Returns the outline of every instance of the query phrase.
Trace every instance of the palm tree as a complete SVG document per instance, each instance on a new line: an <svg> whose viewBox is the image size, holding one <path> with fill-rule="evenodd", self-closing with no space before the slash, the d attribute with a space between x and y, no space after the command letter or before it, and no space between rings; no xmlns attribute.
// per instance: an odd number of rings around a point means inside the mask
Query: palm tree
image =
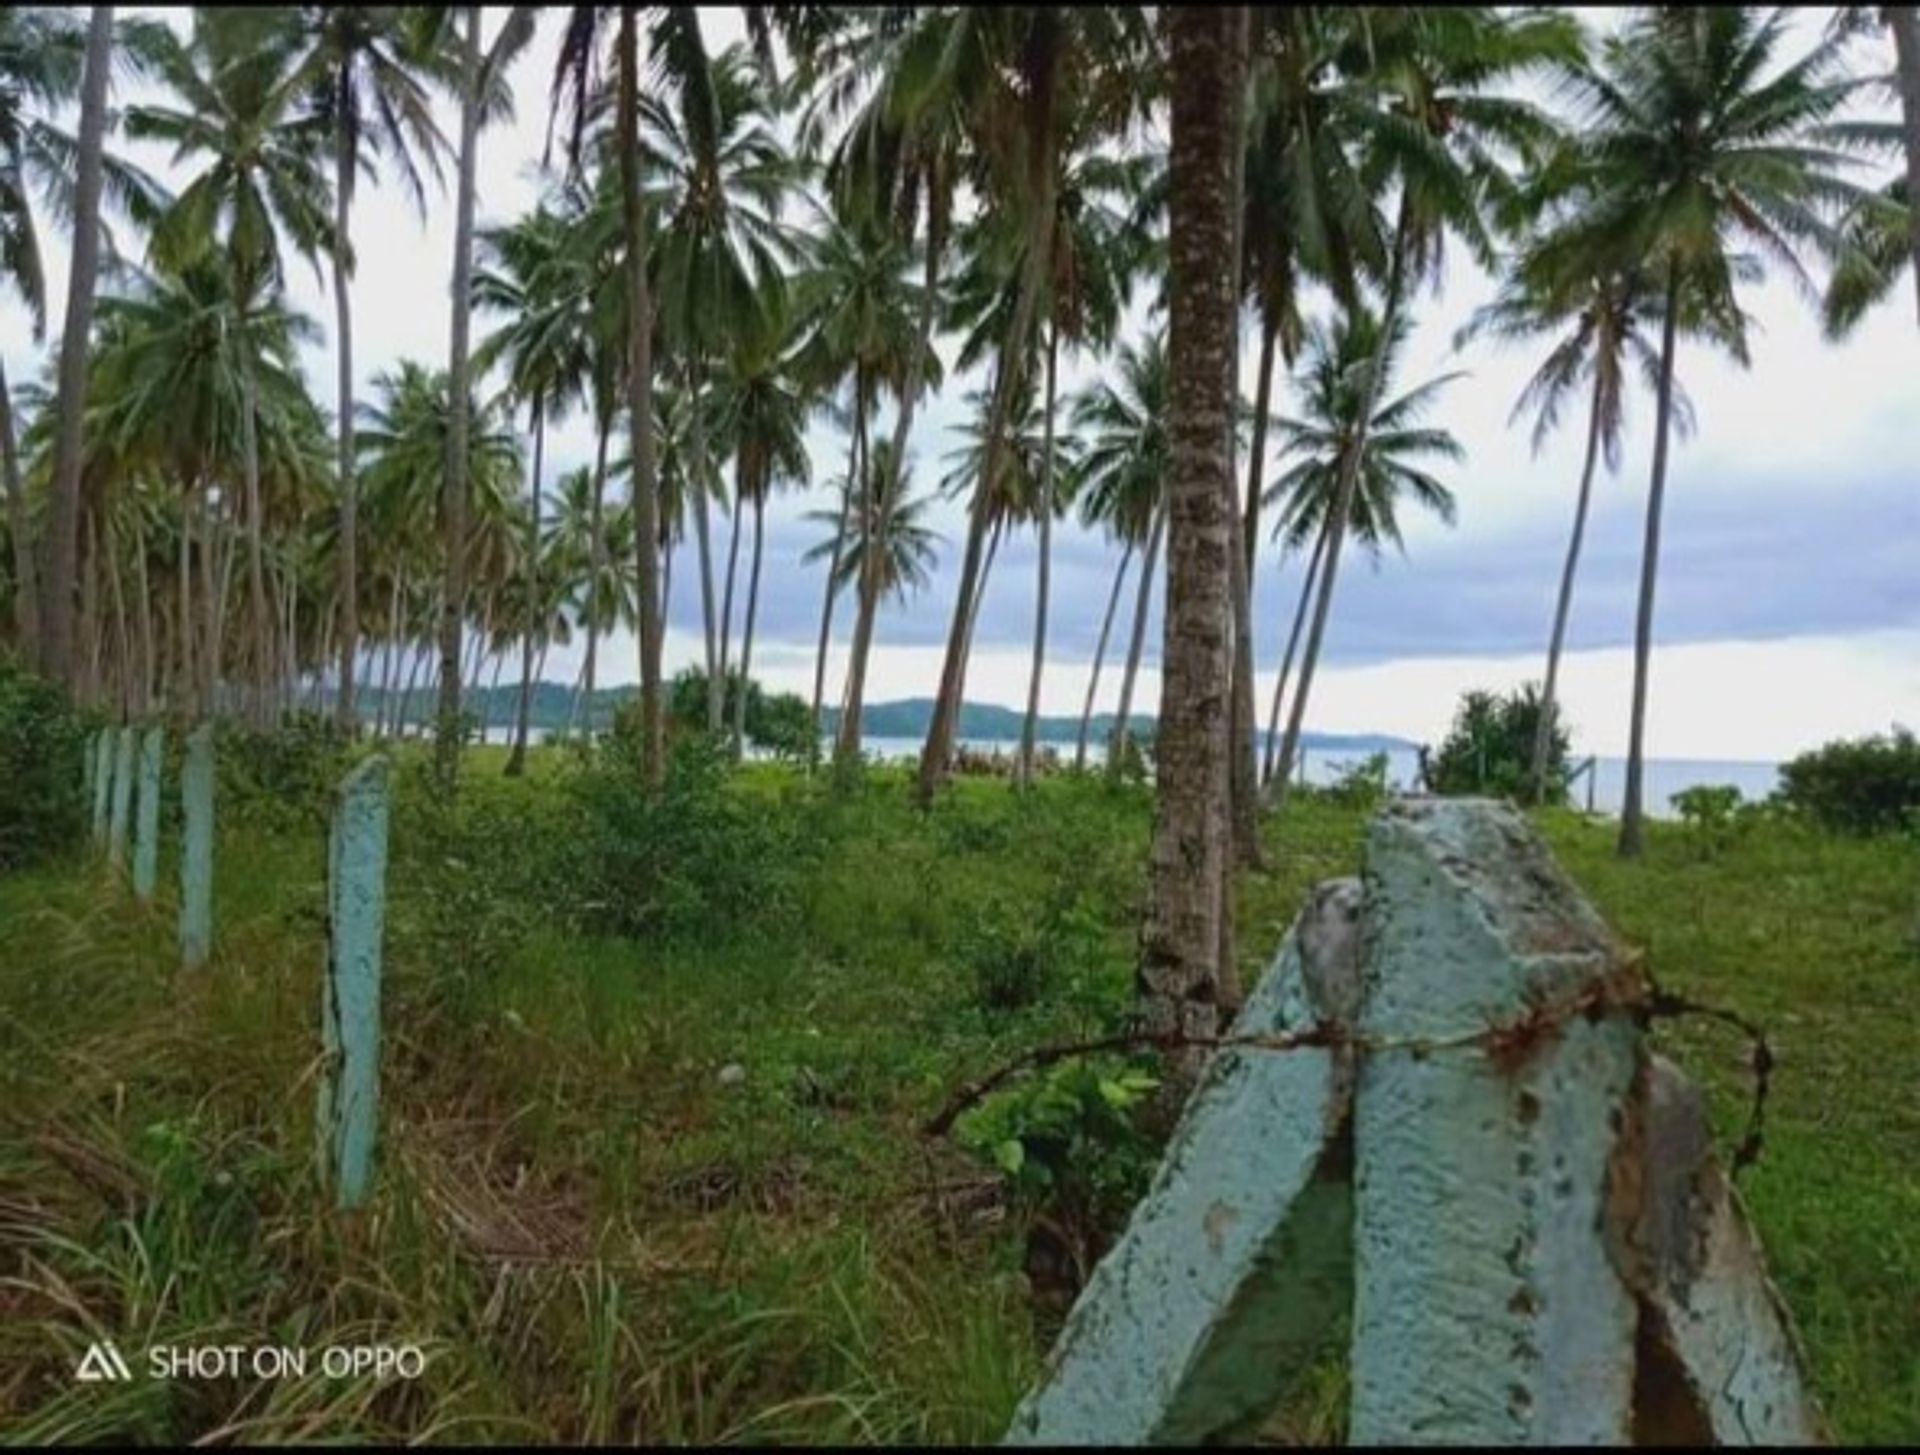
<svg viewBox="0 0 1920 1455"><path fill-rule="evenodd" d="M835 568L843 586L853 583L863 570L872 569L882 584L883 594L902 602L931 583L930 572L941 537L922 521L928 498L913 496L910 465L897 468L882 457L892 444L882 441L868 467L871 478L865 485L845 492L851 498L864 500L872 518L838 554ZM808 511L806 518L824 526L834 529L802 556L804 562L835 560L836 539L840 534L838 512L831 510ZM889 523L885 537L876 529L884 504L880 493L893 489L903 490L905 496L884 509ZM876 562L868 567L868 553Z"/></svg>
<svg viewBox="0 0 1920 1455"><path fill-rule="evenodd" d="M1237 276L1235 171L1242 144L1237 127L1238 87L1220 85L1239 40L1240 16L1229 8L1167 11L1171 108L1169 309L1172 321L1167 396L1169 564L1161 702L1157 728L1155 815L1147 908L1136 975L1136 997L1145 1030L1170 1037L1209 1037L1219 1028L1222 982L1230 957L1221 918L1227 901L1227 809L1232 606L1229 591L1231 444L1236 390L1227 366L1234 347ZM1163 1105L1177 1106L1205 1057L1203 1048L1169 1047Z"/></svg>
<svg viewBox="0 0 1920 1455"><path fill-rule="evenodd" d="M849 389L849 463L842 482L856 491L872 476L864 465L869 457L868 424L880 389L889 381L903 379L911 369L922 382L939 379L938 359L920 357L925 335L916 322L924 316L925 298L910 278L911 253L894 232L873 223L830 218L795 292L796 326L802 336L794 364L802 379L821 390L845 380ZM857 624L837 752L857 752L866 659L873 623L870 611ZM823 706L825 663L834 607L843 579L837 565L827 571L816 660L813 708L816 726ZM842 501L839 516L843 524L879 519L850 496Z"/></svg>
<svg viewBox="0 0 1920 1455"><path fill-rule="evenodd" d="M335 705L339 724L348 730L357 724L354 671L359 645L357 561L357 495L353 473L353 364L350 280L355 264L350 232L351 208L357 178L372 156L387 158L421 209L426 196L418 163L423 162L438 182L447 142L434 122L423 78L451 87L455 80L445 47L434 44L433 30L405 7L299 6L294 13L301 52L292 69L292 85L304 89L311 114L330 134L333 142L333 278L337 363L337 457L340 522L335 550L339 569L339 680Z"/></svg>
<svg viewBox="0 0 1920 1455"><path fill-rule="evenodd" d="M1895 130L1904 161L1903 174L1885 191L1884 198L1901 211L1878 209L1879 216L1864 219L1860 241L1867 244L1867 253L1852 257L1851 277L1844 285L1837 276L1835 282L1840 298L1840 321L1833 325L1835 304L1828 307L1829 323L1843 332L1853 320L1844 316L1849 307L1856 311L1892 290L1893 278L1904 266L1913 268L1916 308L1920 311L1920 211L1905 205L1905 200L1920 196L1920 7L1898 5L1845 5L1836 8L1830 34L1841 40L1875 32L1884 23L1894 48L1895 69L1885 80L1897 99L1901 118ZM1849 303L1849 292L1861 301Z"/></svg>
<svg viewBox="0 0 1920 1455"><path fill-rule="evenodd" d="M519 596L523 614L521 682L507 776L523 773L529 732L536 638L548 604L537 578L541 567L541 501L546 424L562 421L585 392L597 359L591 338L592 298L575 263L574 231L564 217L542 206L513 225L481 231L478 241L483 262L474 280L475 305L505 315L507 321L474 351L475 372L485 375L498 363L506 364L509 395L527 408L533 447L526 543L520 568L532 578ZM604 478L606 426L599 430L601 474Z"/></svg>
<svg viewBox="0 0 1920 1455"><path fill-rule="evenodd" d="M1022 246L1024 268L1006 334L999 342L985 458L973 500L941 679L920 763L917 796L925 805L946 776L960 708L971 623L1010 413L1026 376L1058 217L1056 198L1067 137L1112 135L1130 124L1146 99L1136 81L1151 48L1145 13L1134 9L1021 7L995 11L928 11L926 25L945 28L945 46L927 84L937 107L942 92L964 99L969 133L984 189L998 207L1026 220L1030 231Z"/></svg>
<svg viewBox="0 0 1920 1455"><path fill-rule="evenodd" d="M1841 232L1841 245L1822 303L1822 319L1828 338L1838 340L1848 336L1869 309L1885 299L1895 288L1902 272L1914 266L1907 235L1913 211L1907 181L1900 177L1880 191L1860 200L1848 214Z"/></svg>
<svg viewBox="0 0 1920 1455"><path fill-rule="evenodd" d="M753 543L738 671L742 687L733 700L732 746L736 758L742 752L745 735L746 684L749 680L763 558L765 506L772 491L782 482L806 483L810 468L804 437L809 406L807 392L794 374L788 320L776 314L738 336L730 352L728 370L721 384L718 434L732 446L735 458L736 513L750 505L753 513Z"/></svg>
<svg viewBox="0 0 1920 1455"><path fill-rule="evenodd" d="M1397 503L1407 497L1451 524L1456 513L1452 493L1417 462L1427 459L1459 460L1464 452L1448 432L1419 423L1457 372L1436 377L1395 398L1380 398L1393 382L1408 334L1403 317L1394 333L1362 305L1332 323L1310 326L1302 355L1302 415L1275 419L1283 441L1282 454L1301 457L1266 489L1265 503L1281 508L1274 532L1294 551L1314 541L1307 590L1312 590L1316 571L1323 588L1349 532L1376 553L1381 542L1401 543ZM1275 798L1285 795L1298 730L1291 728L1268 787ZM1293 718L1297 723L1308 687L1309 658L1294 699ZM1275 695L1275 717L1289 672L1283 663ZM1344 499L1346 518L1336 525L1335 514Z"/></svg>
<svg viewBox="0 0 1920 1455"><path fill-rule="evenodd" d="M129 107L126 126L131 137L171 143L176 162L201 157L205 165L159 219L152 237L152 256L163 266L178 267L218 250L234 278L234 296L243 309L256 291L271 294L283 285L282 238L318 269L319 255L333 246L330 200L319 158L320 128L300 112L298 94L285 84L289 57L286 17L267 12L196 11L191 39L183 43L170 33L158 49L156 67L178 104ZM243 412L248 558L254 718L263 723L267 709L266 686L273 670L265 576L264 518L254 410ZM243 360L243 382L252 377Z"/></svg>
<svg viewBox="0 0 1920 1455"><path fill-rule="evenodd" d="M1342 68L1364 78L1362 92L1378 103L1354 109L1349 116L1361 142L1361 175L1373 192L1396 189L1395 222L1388 258L1380 333L1389 346L1374 353L1353 416L1365 431L1385 388L1385 371L1404 332L1402 314L1409 290L1437 271L1446 237L1455 235L1489 268L1495 260L1489 220L1512 208L1518 190L1503 161L1533 162L1559 135L1553 123L1536 108L1492 91L1493 86L1530 67L1575 65L1581 53L1579 28L1568 18L1535 11L1497 12L1482 6L1450 10L1405 10L1368 13L1345 39ZM1275 782L1278 797L1284 799L1329 618L1365 439L1347 452L1314 595L1301 672L1287 724Z"/></svg>
<svg viewBox="0 0 1920 1455"><path fill-rule="evenodd" d="M1551 340L1551 348L1516 400L1510 421L1533 413L1532 449L1537 456L1582 382L1588 389L1587 436L1573 522L1557 595L1529 778L1534 803L1544 802L1550 751L1557 722L1557 678L1597 464L1603 456L1610 473L1619 468L1628 377L1633 368L1650 380L1658 375L1658 350L1646 330L1656 318L1660 299L1643 272L1633 271L1577 276L1563 289L1539 278L1523 256L1503 282L1499 296L1476 313L1456 338L1456 347L1485 332L1505 342ZM1675 405L1683 427L1689 414L1676 384Z"/></svg>
<svg viewBox="0 0 1920 1455"><path fill-rule="evenodd" d="M689 68L699 83L675 88L675 106L643 102L650 171L658 175L664 195L652 262L663 346L673 350L690 387L699 393L731 336L765 324L784 304L784 275L799 259L798 245L781 220L782 203L799 176L776 134L761 81L745 50L735 46L709 62L701 49ZM708 731L719 732L725 693L711 559L710 515L706 493L696 491L694 503L706 652ZM707 447L702 410L695 410L692 442L697 466ZM698 25L688 31L687 46L700 48Z"/></svg>
<svg viewBox="0 0 1920 1455"><path fill-rule="evenodd" d="M78 680L73 631L81 484L82 418L87 392L87 351L98 271L107 92L113 33L113 7L94 6L90 17L83 72L78 162L74 198L74 238L59 371L57 444L54 459L53 500L40 619L40 663L43 673L73 691Z"/></svg>
<svg viewBox="0 0 1920 1455"><path fill-rule="evenodd" d="M1619 853L1637 857L1643 838L1644 736L1655 588L1673 409L1674 350L1683 313L1714 318L1718 338L1737 361L1746 362L1744 322L1735 303L1736 284L1757 275L1764 257L1806 283L1798 249L1809 244L1832 252L1839 242L1824 214L1857 205L1865 194L1838 175L1851 158L1836 146L1848 136L1826 128L1854 88L1840 72L1837 43L1830 35L1792 63L1774 68L1787 15L1678 7L1636 16L1576 78L1584 108L1566 168L1579 184L1575 210L1541 246L1543 273L1552 277L1612 266L1644 268L1662 298L1654 449L1635 636L1635 671Z"/></svg>
<svg viewBox="0 0 1920 1455"><path fill-rule="evenodd" d="M1139 346L1121 345L1116 382L1099 382L1074 402L1072 420L1086 442L1077 464L1077 492L1084 522L1102 524L1125 545L1113 590L1116 596L1130 555L1139 554L1142 560L1118 710L1108 742L1109 771L1117 769L1130 729L1132 697L1143 648L1154 577L1164 533L1166 488L1170 465L1166 420L1168 384L1164 333L1154 333ZM1076 763L1084 763L1086 738L1097 689L1102 652L1096 654L1081 727ZM1102 649L1108 632L1103 624Z"/></svg>

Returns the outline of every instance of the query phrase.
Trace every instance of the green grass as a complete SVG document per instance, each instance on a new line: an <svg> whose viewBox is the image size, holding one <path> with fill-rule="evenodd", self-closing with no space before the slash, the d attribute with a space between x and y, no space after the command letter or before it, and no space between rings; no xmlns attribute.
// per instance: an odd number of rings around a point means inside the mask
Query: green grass
<svg viewBox="0 0 1920 1455"><path fill-rule="evenodd" d="M954 1087L1032 1044L1109 1027L1128 1002L1151 810L1145 791L1060 779L1023 800L997 782L965 781L927 817L910 811L905 777L883 769L843 803L776 767L751 767L729 788L815 846L766 892L778 909L641 938L586 935L555 920L537 896L487 909L490 877L420 831L419 783L403 773L389 923L381 1154L375 1202L352 1219L327 1215L311 1158L324 840L296 815L231 816L220 843L215 963L199 977L176 971L170 902L133 907L89 864L0 880L0 1440L978 1441L997 1439L1054 1326L1023 1277L1023 1224L981 1162L917 1129ZM1742 1186L1806 1339L1817 1387L1842 1438L1890 1442L1920 1437L1920 1102L1912 1095L1920 1052L1920 851L1911 843L1852 844L1767 825L1708 861L1681 829L1657 826L1644 864L1618 864L1605 829L1555 815L1545 826L1563 860L1667 984L1763 1018L1781 1055L1767 1155ZM101 1333L136 1355L153 1344L413 1342L433 1355L421 1380L70 1383L77 1354ZM1236 944L1244 978L1257 976L1311 883L1355 866L1361 815L1305 800L1269 831L1268 869L1238 886ZM505 836L536 839L565 769L560 753L535 752L527 781L499 778L500 749L472 753L466 795ZM1001 1006L981 994L981 928L1060 922L1065 968ZM1729 1137L1745 1109L1738 1040L1687 1024L1662 1036L1710 1088ZM1340 1375L1324 1370L1286 1428L1310 1439L1339 1433Z"/></svg>

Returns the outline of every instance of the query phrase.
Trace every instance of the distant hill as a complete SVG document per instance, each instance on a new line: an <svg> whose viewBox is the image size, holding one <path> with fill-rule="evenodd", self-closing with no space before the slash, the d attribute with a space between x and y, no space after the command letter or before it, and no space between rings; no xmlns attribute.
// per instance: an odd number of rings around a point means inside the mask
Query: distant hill
<svg viewBox="0 0 1920 1455"><path fill-rule="evenodd" d="M933 702L929 697L870 703L863 710L863 731L870 738L924 739L931 719ZM967 702L962 706L957 735L964 740L1017 742L1021 733L1023 713L997 704ZM574 689L544 680L535 685L530 711L531 726L549 733L580 726L574 705ZM1416 748L1415 742L1385 734L1332 734L1307 732L1304 746L1314 750L1365 753ZM515 721L519 687L503 685L463 695L463 708L496 729ZM583 703L578 711L596 731L610 727L617 706L637 696L637 686L626 685L595 691L590 704ZM1079 734L1078 716L1040 716L1035 729L1039 742L1073 745ZM417 687L402 716L410 723L429 720L435 707L432 691ZM376 688L359 692L362 716L371 721L392 706L386 695ZM1089 741L1099 744L1110 734L1116 714L1098 713L1093 716ZM1134 714L1131 728L1137 736L1151 736L1156 725L1153 716ZM830 707L824 714L829 735L837 728L840 710Z"/></svg>

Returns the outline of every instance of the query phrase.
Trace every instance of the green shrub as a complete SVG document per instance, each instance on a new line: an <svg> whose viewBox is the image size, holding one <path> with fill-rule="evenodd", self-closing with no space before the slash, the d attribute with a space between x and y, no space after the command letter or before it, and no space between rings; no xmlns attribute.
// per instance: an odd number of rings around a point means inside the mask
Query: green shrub
<svg viewBox="0 0 1920 1455"><path fill-rule="evenodd" d="M1920 742L1909 729L1895 727L1889 735L1831 742L1782 765L1780 798L1827 829L1845 833L1869 835L1920 825Z"/></svg>
<svg viewBox="0 0 1920 1455"><path fill-rule="evenodd" d="M1679 814L1690 839L1702 857L1710 858L1729 845L1752 820L1741 812L1744 806L1739 788L1733 785L1697 785L1672 794L1670 801Z"/></svg>
<svg viewBox="0 0 1920 1455"><path fill-rule="evenodd" d="M353 761L352 743L328 714L305 712L289 715L275 728L264 733L226 718L218 721L215 740L216 775L222 816L232 813L270 827L292 829L317 820L324 822L330 813L334 792Z"/></svg>
<svg viewBox="0 0 1920 1455"><path fill-rule="evenodd" d="M1333 784L1324 790L1325 796L1339 806L1369 813L1384 803L1390 794L1388 754L1381 750L1372 754L1360 762L1347 765Z"/></svg>
<svg viewBox="0 0 1920 1455"><path fill-rule="evenodd" d="M809 761L818 749L810 707L798 695L790 693L768 694L757 681L746 680L744 731L748 743L784 761ZM707 722L707 674L696 666L678 672L668 685L667 712L669 727L676 732L705 734ZM736 671L728 673L722 711L722 735L730 734L743 677Z"/></svg>
<svg viewBox="0 0 1920 1455"><path fill-rule="evenodd" d="M83 788L84 724L55 686L9 662L0 659L0 785L0 872L10 872L76 848L86 828L86 803Z"/></svg>
<svg viewBox="0 0 1920 1455"><path fill-rule="evenodd" d="M960 938L960 957L971 976L975 1004L989 1013L1015 1011L1046 1001L1083 1000L1098 973L1104 950L1103 927L1077 896L1062 893L1042 905L1003 894L991 894L974 903Z"/></svg>
<svg viewBox="0 0 1920 1455"><path fill-rule="evenodd" d="M1463 694L1449 733L1427 767L1429 791L1439 794L1525 798L1531 795L1530 775L1533 747L1542 709L1540 690L1530 682L1509 695L1474 689ZM1568 735L1557 722L1550 733L1544 801L1555 804L1565 802Z"/></svg>

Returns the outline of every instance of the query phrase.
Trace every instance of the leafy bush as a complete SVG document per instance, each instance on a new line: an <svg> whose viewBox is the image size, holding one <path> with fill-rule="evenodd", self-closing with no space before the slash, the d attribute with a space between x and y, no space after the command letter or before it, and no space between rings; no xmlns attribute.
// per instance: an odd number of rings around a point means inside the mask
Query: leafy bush
<svg viewBox="0 0 1920 1455"><path fill-rule="evenodd" d="M1372 754L1360 762L1347 765L1335 782L1323 791L1329 800L1343 807L1370 812L1386 801L1390 794L1388 754L1381 750Z"/></svg>
<svg viewBox="0 0 1920 1455"><path fill-rule="evenodd" d="M1920 825L1920 742L1909 729L1895 727L1891 734L1831 742L1782 765L1780 798L1827 829L1845 833L1869 835Z"/></svg>
<svg viewBox="0 0 1920 1455"><path fill-rule="evenodd" d="M6 787L0 794L0 872L13 871L72 849L79 844L87 822L83 784L84 724L54 685L0 659L0 780Z"/></svg>
<svg viewBox="0 0 1920 1455"><path fill-rule="evenodd" d="M746 680L744 731L748 743L786 761L807 761L816 753L817 743L810 707L798 695L790 693L768 694L757 681ZM707 675L695 666L677 673L668 685L667 713L670 730L682 733L705 734L707 721ZM728 673L722 711L722 733L730 733L743 678L736 670Z"/></svg>
<svg viewBox="0 0 1920 1455"><path fill-rule="evenodd" d="M1001 1170L1018 1206L1030 1214L1043 1213L1093 1241L1118 1229L1144 1191L1159 1149L1137 1118L1137 1110L1158 1082L1136 1064L1076 1060L1066 1062L964 1114L955 1128L960 1145Z"/></svg>
<svg viewBox="0 0 1920 1455"><path fill-rule="evenodd" d="M562 902L588 927L622 934L713 935L770 923L794 908L795 875L811 850L798 815L772 814L729 786L730 763L726 745L697 734L674 740L661 792L650 793L643 780L637 743L617 723L615 736L568 782L578 827L558 849L565 870Z"/></svg>
<svg viewBox="0 0 1920 1455"><path fill-rule="evenodd" d="M292 828L330 813L333 793L353 760L352 744L330 715L307 712L288 715L277 728L264 733L224 718L216 726L215 756L221 814L233 812L271 826Z"/></svg>
<svg viewBox="0 0 1920 1455"><path fill-rule="evenodd" d="M975 1003L990 1013L1018 1010L1043 1001L1060 999L1062 990L1084 990L1097 974L1104 946L1100 923L1073 894L1057 894L1042 907L998 893L977 903L961 935L960 958L971 974Z"/></svg>
<svg viewBox="0 0 1920 1455"><path fill-rule="evenodd" d="M1687 828L1688 836L1702 857L1710 858L1729 845L1752 820L1741 812L1743 807L1740 789L1732 785L1697 785L1672 794L1670 800Z"/></svg>
<svg viewBox="0 0 1920 1455"><path fill-rule="evenodd" d="M1530 772L1534 742L1542 709L1540 690L1530 682L1509 695L1473 689L1464 694L1446 739L1428 764L1427 779L1430 791L1444 795L1485 795L1521 798L1531 795ZM1555 804L1565 802L1568 735L1556 720L1549 736L1545 800Z"/></svg>

